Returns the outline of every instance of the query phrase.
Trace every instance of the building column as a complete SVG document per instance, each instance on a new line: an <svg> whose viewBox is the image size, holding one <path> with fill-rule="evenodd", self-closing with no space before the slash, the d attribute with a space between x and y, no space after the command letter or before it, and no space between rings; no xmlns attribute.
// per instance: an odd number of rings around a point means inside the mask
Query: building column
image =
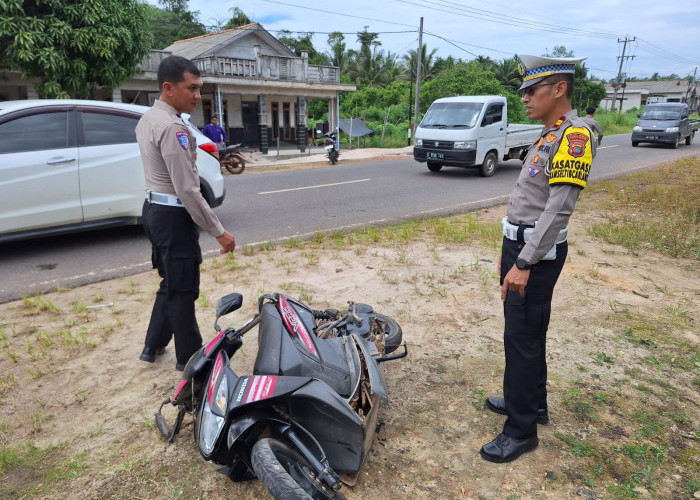
<svg viewBox="0 0 700 500"><path fill-rule="evenodd" d="M337 102L335 98L330 98L328 101L328 118L329 132L332 132L337 126Z"/></svg>
<svg viewBox="0 0 700 500"><path fill-rule="evenodd" d="M268 154L268 144L267 121L267 102L266 95L259 95L258 98L259 135L260 143L260 150L262 154Z"/></svg>
<svg viewBox="0 0 700 500"><path fill-rule="evenodd" d="M305 152L306 147L307 117L307 105L306 98L302 96L297 97L296 112L296 127L297 143L301 152Z"/></svg>

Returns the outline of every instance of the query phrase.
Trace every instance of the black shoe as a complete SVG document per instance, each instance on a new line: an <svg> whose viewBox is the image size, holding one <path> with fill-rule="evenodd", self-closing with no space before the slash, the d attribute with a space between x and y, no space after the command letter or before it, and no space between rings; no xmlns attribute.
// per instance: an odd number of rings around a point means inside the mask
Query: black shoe
<svg viewBox="0 0 700 500"><path fill-rule="evenodd" d="M176 363L175 368L176 370L181 372L185 370L184 369L186 365L181 363Z"/></svg>
<svg viewBox="0 0 700 500"><path fill-rule="evenodd" d="M505 402L504 398L496 397L487 397L485 405L488 409L495 413L503 415L507 415L505 407ZM537 410L536 422L539 424L549 424L548 408L541 408Z"/></svg>
<svg viewBox="0 0 700 500"><path fill-rule="evenodd" d="M534 449L539 445L539 440L536 436L524 439L515 439L501 433L492 441L484 445L480 451L480 455L486 460L497 463L509 462L514 460L524 453Z"/></svg>
<svg viewBox="0 0 700 500"><path fill-rule="evenodd" d="M156 349L146 346L143 350L139 358L142 362L143 361L151 363L155 361L157 355L162 355L165 351L165 347Z"/></svg>

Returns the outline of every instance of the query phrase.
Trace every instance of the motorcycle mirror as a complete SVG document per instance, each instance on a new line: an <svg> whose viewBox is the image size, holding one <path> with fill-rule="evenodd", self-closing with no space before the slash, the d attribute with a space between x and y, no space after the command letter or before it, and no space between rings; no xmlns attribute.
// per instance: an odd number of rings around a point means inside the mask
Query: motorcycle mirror
<svg viewBox="0 0 700 500"><path fill-rule="evenodd" d="M239 293L233 293L224 296L219 299L217 303L216 314L215 326L218 332L219 328L217 324L219 318L234 311L238 309L242 306L243 300L243 296Z"/></svg>

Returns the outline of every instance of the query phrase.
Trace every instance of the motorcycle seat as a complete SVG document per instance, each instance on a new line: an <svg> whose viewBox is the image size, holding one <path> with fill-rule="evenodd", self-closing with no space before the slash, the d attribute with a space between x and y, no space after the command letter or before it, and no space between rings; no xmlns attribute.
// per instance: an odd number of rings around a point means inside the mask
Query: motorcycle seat
<svg viewBox="0 0 700 500"><path fill-rule="evenodd" d="M351 337L341 337L321 339L315 335L313 329L315 325L313 315L307 310L298 306L293 306L308 332L313 346L313 350L297 337L292 335L286 328L275 304L267 303L262 306L258 342L258 352L254 367L254 373L259 374L287 376L304 376L316 378L326 383L343 398L351 398L361 372L359 353Z"/></svg>

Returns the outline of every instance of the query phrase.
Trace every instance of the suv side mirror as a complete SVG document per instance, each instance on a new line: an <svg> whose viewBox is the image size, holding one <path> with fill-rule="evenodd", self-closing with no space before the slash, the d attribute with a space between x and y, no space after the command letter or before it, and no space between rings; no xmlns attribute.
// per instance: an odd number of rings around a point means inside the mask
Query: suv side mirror
<svg viewBox="0 0 700 500"><path fill-rule="evenodd" d="M638 112L636 116L638 117L636 118L638 118L642 117L641 116L640 112L639 114Z"/></svg>

